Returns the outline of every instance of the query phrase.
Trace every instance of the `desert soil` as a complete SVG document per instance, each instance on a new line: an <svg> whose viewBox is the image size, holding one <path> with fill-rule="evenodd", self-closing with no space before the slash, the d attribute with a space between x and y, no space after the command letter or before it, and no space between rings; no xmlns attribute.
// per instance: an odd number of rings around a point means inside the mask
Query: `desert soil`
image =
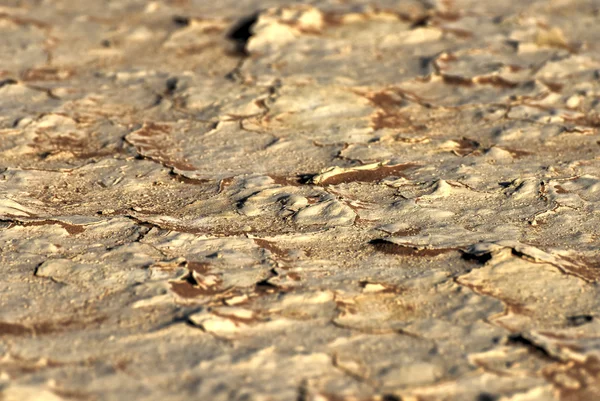
<svg viewBox="0 0 600 401"><path fill-rule="evenodd" d="M0 0L0 399L7 401L115 400L356 401L580 401L600 399L600 140L600 1L362 0L267 1L257 0L54 0Z"/></svg>

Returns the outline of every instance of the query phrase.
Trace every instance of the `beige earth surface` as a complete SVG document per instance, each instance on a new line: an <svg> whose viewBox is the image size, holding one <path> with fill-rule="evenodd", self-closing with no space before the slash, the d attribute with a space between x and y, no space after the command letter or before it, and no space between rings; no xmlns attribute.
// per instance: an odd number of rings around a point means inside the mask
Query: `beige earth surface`
<svg viewBox="0 0 600 401"><path fill-rule="evenodd" d="M600 399L600 138L600 1L568 0L316 0L308 2L247 0L0 0L0 399L7 401L107 400L362 401L575 401Z"/></svg>

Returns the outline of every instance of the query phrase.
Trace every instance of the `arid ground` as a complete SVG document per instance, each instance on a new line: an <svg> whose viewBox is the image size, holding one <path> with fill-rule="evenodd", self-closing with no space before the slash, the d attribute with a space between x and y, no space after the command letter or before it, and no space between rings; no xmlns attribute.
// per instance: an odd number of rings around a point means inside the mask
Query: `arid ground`
<svg viewBox="0 0 600 401"><path fill-rule="evenodd" d="M0 0L0 399L4 401L172 401L600 401L600 0L314 0L303 3L289 0Z"/></svg>

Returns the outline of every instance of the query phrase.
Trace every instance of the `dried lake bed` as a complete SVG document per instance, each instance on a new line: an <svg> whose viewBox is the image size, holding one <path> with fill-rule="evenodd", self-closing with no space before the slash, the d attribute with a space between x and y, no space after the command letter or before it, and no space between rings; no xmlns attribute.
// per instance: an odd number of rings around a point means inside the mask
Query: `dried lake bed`
<svg viewBox="0 0 600 401"><path fill-rule="evenodd" d="M0 17L0 399L10 401L116 400L363 401L580 401L600 399L600 137L600 3L596 1L354 0L275 1L119 0L101 2L1 0Z"/></svg>

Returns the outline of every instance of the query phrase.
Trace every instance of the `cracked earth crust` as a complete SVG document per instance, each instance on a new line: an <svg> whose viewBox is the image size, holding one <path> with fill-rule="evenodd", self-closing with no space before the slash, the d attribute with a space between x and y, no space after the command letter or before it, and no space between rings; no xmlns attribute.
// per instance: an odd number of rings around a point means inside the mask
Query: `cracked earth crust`
<svg viewBox="0 0 600 401"><path fill-rule="evenodd" d="M583 0L491 1L461 0L270 0L104 0L0 0L0 399L6 401L120 400L349 401L581 401L600 399L600 139L600 2Z"/></svg>

